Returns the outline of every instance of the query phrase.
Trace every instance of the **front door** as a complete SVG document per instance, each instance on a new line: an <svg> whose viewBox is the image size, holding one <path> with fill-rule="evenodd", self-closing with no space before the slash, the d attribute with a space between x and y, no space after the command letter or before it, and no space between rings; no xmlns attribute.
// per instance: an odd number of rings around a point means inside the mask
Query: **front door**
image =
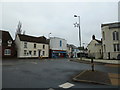
<svg viewBox="0 0 120 90"><path fill-rule="evenodd" d="M41 55L41 50L38 50L38 57L42 56Z"/></svg>

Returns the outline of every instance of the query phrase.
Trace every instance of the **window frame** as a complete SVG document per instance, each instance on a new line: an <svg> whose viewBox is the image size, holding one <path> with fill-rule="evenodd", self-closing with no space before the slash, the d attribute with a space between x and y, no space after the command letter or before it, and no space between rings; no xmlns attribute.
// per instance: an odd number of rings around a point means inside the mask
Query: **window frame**
<svg viewBox="0 0 120 90"><path fill-rule="evenodd" d="M36 51L34 51L34 56L36 56Z"/></svg>
<svg viewBox="0 0 120 90"><path fill-rule="evenodd" d="M34 48L36 48L36 43L34 43Z"/></svg>
<svg viewBox="0 0 120 90"><path fill-rule="evenodd" d="M45 49L45 45L43 45L43 49Z"/></svg>
<svg viewBox="0 0 120 90"><path fill-rule="evenodd" d="M24 48L27 48L27 42L24 42Z"/></svg>
<svg viewBox="0 0 120 90"><path fill-rule="evenodd" d="M113 34L113 40L119 40L119 32L118 31L114 31Z"/></svg>
<svg viewBox="0 0 120 90"><path fill-rule="evenodd" d="M11 54L11 49L5 49L4 51L4 55L11 55L12 53Z"/></svg>
<svg viewBox="0 0 120 90"><path fill-rule="evenodd" d="M45 55L45 51L42 51L42 55L44 56Z"/></svg>
<svg viewBox="0 0 120 90"><path fill-rule="evenodd" d="M28 55L27 54L27 50L24 50L24 56Z"/></svg>

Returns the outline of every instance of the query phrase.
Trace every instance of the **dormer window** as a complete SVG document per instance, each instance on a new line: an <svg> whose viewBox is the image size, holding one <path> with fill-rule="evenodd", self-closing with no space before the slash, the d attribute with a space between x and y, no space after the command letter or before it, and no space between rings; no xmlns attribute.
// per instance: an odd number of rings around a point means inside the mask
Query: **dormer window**
<svg viewBox="0 0 120 90"><path fill-rule="evenodd" d="M8 46L12 47L11 46L12 42L11 40L8 40Z"/></svg>

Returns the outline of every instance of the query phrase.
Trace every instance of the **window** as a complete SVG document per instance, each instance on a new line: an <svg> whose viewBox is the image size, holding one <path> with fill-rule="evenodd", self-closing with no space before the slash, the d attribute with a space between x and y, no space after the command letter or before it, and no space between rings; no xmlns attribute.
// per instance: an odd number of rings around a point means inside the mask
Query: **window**
<svg viewBox="0 0 120 90"><path fill-rule="evenodd" d="M9 49L5 49L4 51L4 55L11 55L11 50Z"/></svg>
<svg viewBox="0 0 120 90"><path fill-rule="evenodd" d="M36 44L34 44L34 48L36 48Z"/></svg>
<svg viewBox="0 0 120 90"><path fill-rule="evenodd" d="M27 42L24 42L24 48L27 48Z"/></svg>
<svg viewBox="0 0 120 90"><path fill-rule="evenodd" d="M32 51L29 51L29 55L32 55Z"/></svg>
<svg viewBox="0 0 120 90"><path fill-rule="evenodd" d="M103 40L105 40L105 32L103 30Z"/></svg>
<svg viewBox="0 0 120 90"><path fill-rule="evenodd" d="M24 50L24 55L27 55L27 50Z"/></svg>
<svg viewBox="0 0 120 90"><path fill-rule="evenodd" d="M117 46L117 51L120 51L120 44L116 44Z"/></svg>
<svg viewBox="0 0 120 90"><path fill-rule="evenodd" d="M119 40L119 33L115 31L113 33L113 40Z"/></svg>
<svg viewBox="0 0 120 90"><path fill-rule="evenodd" d="M34 55L36 55L36 51L34 51Z"/></svg>
<svg viewBox="0 0 120 90"><path fill-rule="evenodd" d="M120 51L120 44L113 44L114 51Z"/></svg>
<svg viewBox="0 0 120 90"><path fill-rule="evenodd" d="M45 45L43 45L43 49L45 49Z"/></svg>
<svg viewBox="0 0 120 90"><path fill-rule="evenodd" d="M62 47L62 41L60 39L60 47Z"/></svg>
<svg viewBox="0 0 120 90"><path fill-rule="evenodd" d="M116 32L116 39L119 40L119 34L120 33Z"/></svg>
<svg viewBox="0 0 120 90"><path fill-rule="evenodd" d="M113 47L114 47L114 51L116 51L116 44L114 44Z"/></svg>
<svg viewBox="0 0 120 90"><path fill-rule="evenodd" d="M44 50L42 55L44 56L45 55L45 51Z"/></svg>
<svg viewBox="0 0 120 90"><path fill-rule="evenodd" d="M106 52L106 46L104 44L104 52Z"/></svg>

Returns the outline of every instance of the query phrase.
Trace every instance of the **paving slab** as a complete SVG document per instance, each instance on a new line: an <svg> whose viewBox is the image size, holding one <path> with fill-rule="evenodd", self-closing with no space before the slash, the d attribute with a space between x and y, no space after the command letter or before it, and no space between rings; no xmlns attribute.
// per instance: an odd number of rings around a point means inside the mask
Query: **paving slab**
<svg viewBox="0 0 120 90"><path fill-rule="evenodd" d="M111 82L109 78L108 73L99 71L94 70L96 71L86 70L84 71L73 78L74 81L86 82L91 83L102 84L111 85Z"/></svg>

